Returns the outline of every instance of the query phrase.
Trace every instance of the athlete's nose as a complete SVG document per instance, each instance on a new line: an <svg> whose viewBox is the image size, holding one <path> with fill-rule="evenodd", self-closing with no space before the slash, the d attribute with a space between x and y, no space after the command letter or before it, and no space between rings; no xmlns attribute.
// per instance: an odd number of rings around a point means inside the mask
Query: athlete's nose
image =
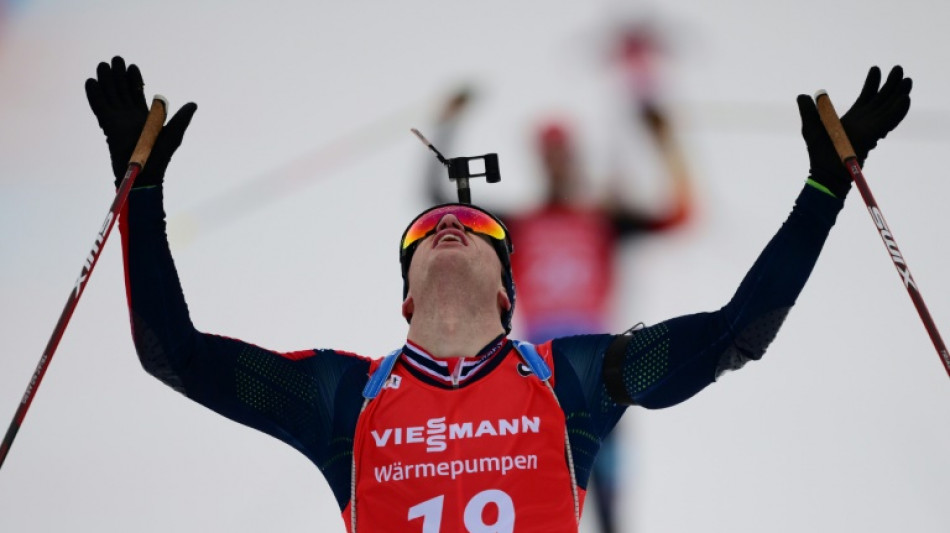
<svg viewBox="0 0 950 533"><path fill-rule="evenodd" d="M440 231L446 228L454 228L463 231L466 229L464 227L454 214L445 214L439 222L436 228L436 231Z"/></svg>

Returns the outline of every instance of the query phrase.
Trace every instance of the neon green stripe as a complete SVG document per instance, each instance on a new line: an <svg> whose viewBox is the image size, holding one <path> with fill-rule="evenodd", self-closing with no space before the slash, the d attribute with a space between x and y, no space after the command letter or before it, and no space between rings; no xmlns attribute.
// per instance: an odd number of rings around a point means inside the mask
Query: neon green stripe
<svg viewBox="0 0 950 533"><path fill-rule="evenodd" d="M837 199L837 196L831 192L828 188L812 179L813 178L807 178L807 184Z"/></svg>

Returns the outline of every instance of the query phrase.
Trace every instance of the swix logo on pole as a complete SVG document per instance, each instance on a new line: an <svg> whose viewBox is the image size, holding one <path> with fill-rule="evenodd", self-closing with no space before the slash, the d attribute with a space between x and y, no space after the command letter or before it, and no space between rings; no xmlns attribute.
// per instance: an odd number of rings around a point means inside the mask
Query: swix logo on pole
<svg viewBox="0 0 950 533"><path fill-rule="evenodd" d="M869 206L869 210L883 240L890 253L892 260L902 277L906 287L918 290L916 285L897 245L879 209L875 206Z"/></svg>
<svg viewBox="0 0 950 533"><path fill-rule="evenodd" d="M22 398L21 399L21 404L28 404L32 396L32 392L38 381L39 377L36 373L34 373ZM39 362L39 366L42 367L45 365L49 357L49 353L45 351Z"/></svg>
<svg viewBox="0 0 950 533"><path fill-rule="evenodd" d="M110 211L102 225L100 230L97 235L92 248L84 263L82 271L75 284L75 297L78 298L89 275L97 260L103 244L115 214Z"/></svg>

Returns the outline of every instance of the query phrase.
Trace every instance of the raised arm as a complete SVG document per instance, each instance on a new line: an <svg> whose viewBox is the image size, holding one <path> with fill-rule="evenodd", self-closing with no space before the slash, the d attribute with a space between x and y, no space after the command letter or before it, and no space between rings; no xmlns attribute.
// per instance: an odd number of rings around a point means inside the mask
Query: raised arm
<svg viewBox="0 0 950 533"><path fill-rule="evenodd" d="M652 408L666 407L687 399L712 382L724 371L739 368L747 362L761 358L799 295L817 259L829 231L850 187L850 179L820 121L814 102L809 96L801 95L797 99L802 121L802 132L809 154L810 176L789 217L760 255L727 305L715 312L679 317L633 333L621 348L605 358L603 367L605 387L617 404L637 404ZM857 100L841 120L862 164L871 149L902 121L909 108L911 83L899 66L894 68L882 87L880 69L872 67Z"/></svg>
<svg viewBox="0 0 950 533"><path fill-rule="evenodd" d="M618 235L624 236L646 231L651 232L660 231L680 226L688 220L692 212L694 203L694 191L686 158L675 134L672 122L667 113L658 102L650 98L636 99L634 115L643 124L650 135L658 152L663 173L669 181L669 202L663 211L643 210L622 201L623 195L615 191L609 194L606 206L611 216Z"/></svg>
<svg viewBox="0 0 950 533"><path fill-rule="evenodd" d="M146 371L188 397L232 419L282 439L302 452L322 469L334 488L333 475L343 479L348 475L348 462L334 464L334 438L341 435L352 437L359 405L360 382L365 382L369 360L328 349L279 354L235 339L201 333L192 323L166 237L162 183L166 167L179 144L197 106L189 102L166 124L132 192L120 223L122 236L128 300L133 338L138 356ZM110 64L100 63L96 78L86 82L88 100L106 136L117 178L128 158L146 114L142 78L138 68L117 57ZM337 395L339 387L351 387L353 395Z"/></svg>
<svg viewBox="0 0 950 533"><path fill-rule="evenodd" d="M689 220L693 207L693 188L686 157L678 141L672 120L662 104L661 61L665 59L664 54L666 47L661 35L649 23L630 27L618 42L618 47L614 50L617 67L631 106L627 114L648 133L659 156L660 170L669 182L669 199L662 211L642 209L622 200L623 195L614 190L607 196L606 205L612 214L616 231L620 235L628 235L645 231L660 231L678 226ZM612 186L619 187L619 175Z"/></svg>

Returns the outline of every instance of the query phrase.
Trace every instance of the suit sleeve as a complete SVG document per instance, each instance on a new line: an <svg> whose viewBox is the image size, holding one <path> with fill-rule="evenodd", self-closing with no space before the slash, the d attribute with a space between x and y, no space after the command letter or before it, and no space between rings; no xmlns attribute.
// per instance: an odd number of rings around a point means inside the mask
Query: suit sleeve
<svg viewBox="0 0 950 533"><path fill-rule="evenodd" d="M278 353L235 339L199 332L192 323L166 237L161 187L132 190L121 225L127 292L133 338L138 357L146 371L189 398L231 419L279 438L304 453L327 474L335 454L330 441L342 435L352 440L358 409L360 383L364 383L370 360L350 354L331 350L310 350L288 353Z"/></svg>
<svg viewBox="0 0 950 533"><path fill-rule="evenodd" d="M723 372L740 368L749 361L761 359L802 290L814 266L843 202L806 184L785 222L762 251L728 303L719 310L676 317L624 336L621 342L614 343L616 336L589 336L555 340L554 349L564 354L582 384L587 405L604 407L598 411L590 407L602 420L595 424L604 436L620 416L620 411L605 406L639 405L649 408L668 407L688 399L716 380Z"/></svg>
<svg viewBox="0 0 950 533"><path fill-rule="evenodd" d="M651 408L667 407L688 399L714 381L725 371L738 369L749 361L761 358L797 299L811 273L843 201L806 185L785 222L760 254L729 302L719 310L674 318L632 333L623 351L616 376L626 398L614 399ZM618 361L605 360L605 369Z"/></svg>

